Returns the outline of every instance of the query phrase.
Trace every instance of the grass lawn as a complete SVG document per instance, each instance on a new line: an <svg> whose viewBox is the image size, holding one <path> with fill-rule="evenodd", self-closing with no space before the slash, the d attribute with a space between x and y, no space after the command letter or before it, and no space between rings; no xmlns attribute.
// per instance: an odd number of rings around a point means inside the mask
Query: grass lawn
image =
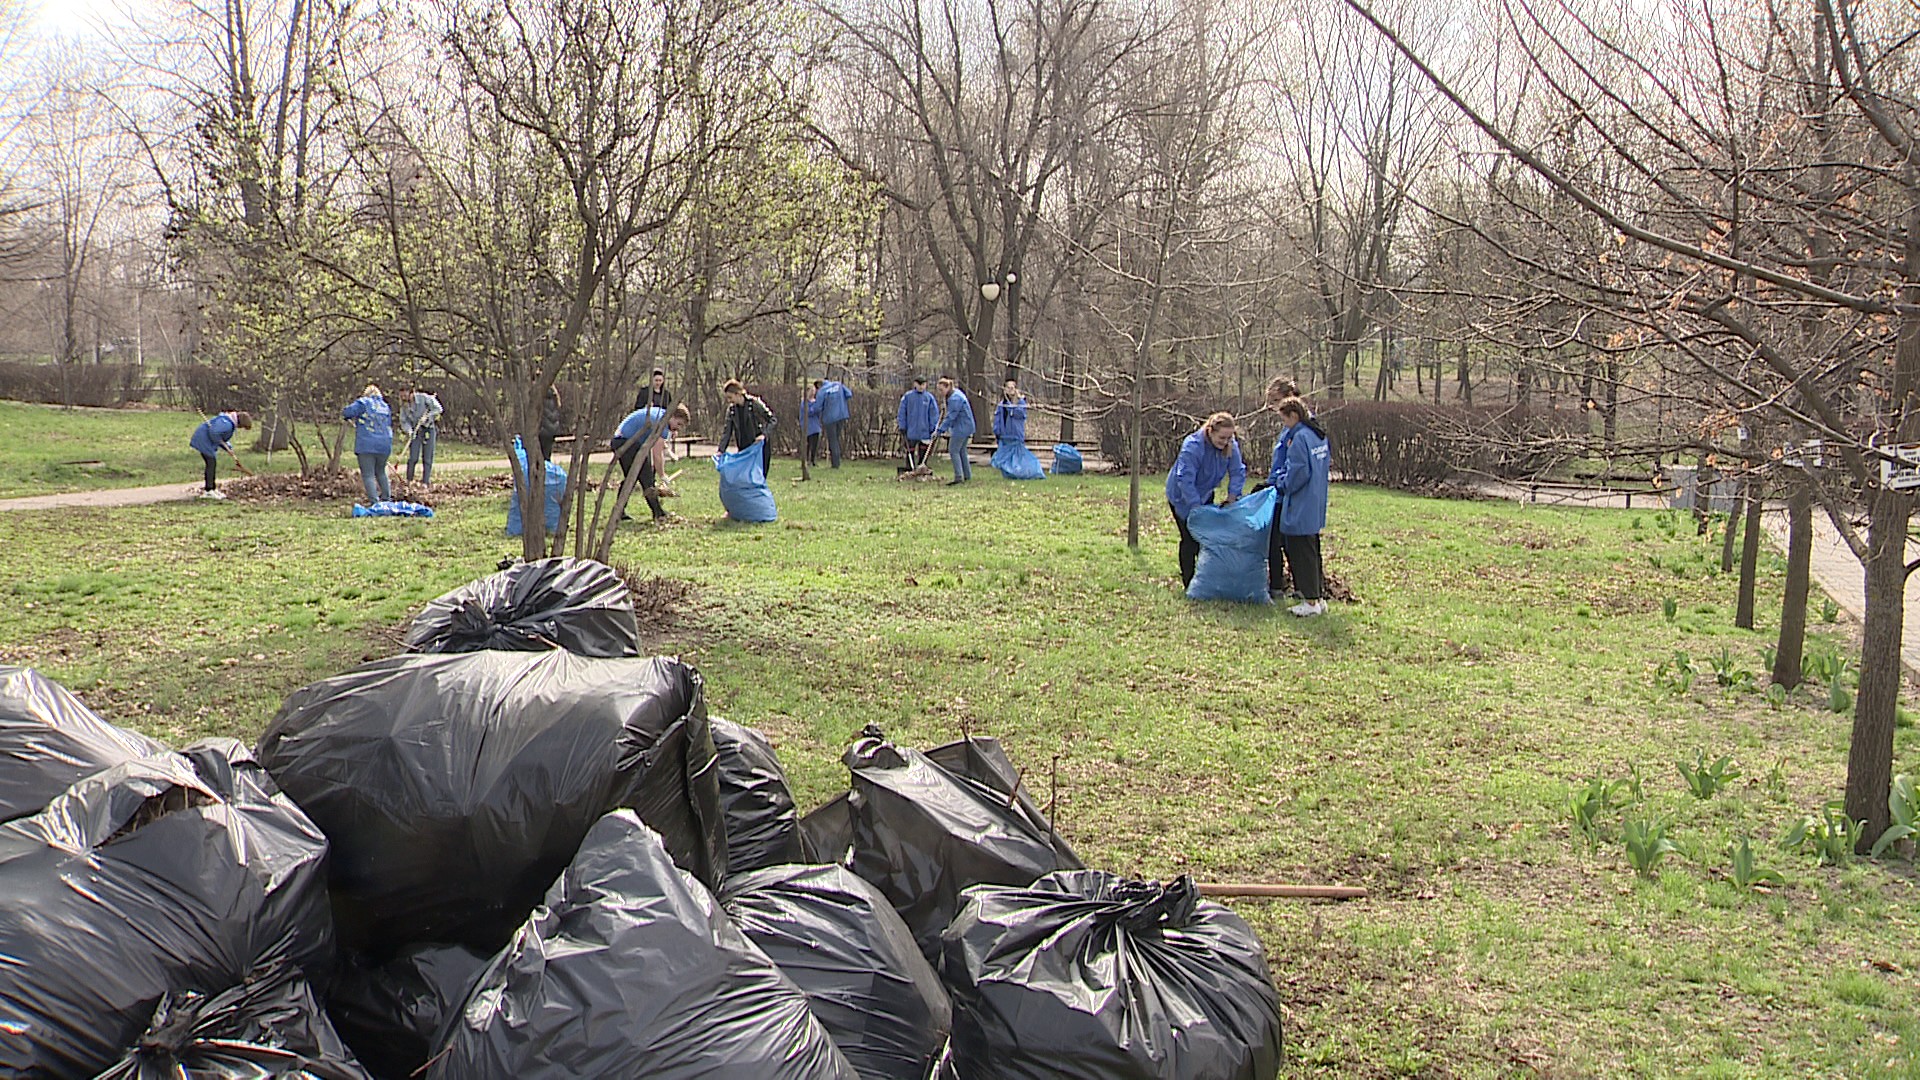
<svg viewBox="0 0 1920 1080"><path fill-rule="evenodd" d="M1266 942L1287 1011L1288 1077L1619 1075L1886 1077L1920 1075L1920 905L1910 864L1857 861L1835 869L1775 841L1841 790L1849 725L1817 684L1773 708L1758 689L1718 687L1709 658L1758 672L1776 612L1756 634L1731 629L1734 582L1716 574L1718 548L1677 515L1425 500L1376 490L1335 488L1327 556L1365 602L1304 622L1278 610L1188 604L1174 589L1174 529L1150 481L1143 551L1124 548L1126 480L1092 475L1016 485L986 476L965 488L897 484L886 466L857 465L803 486L783 460L773 482L783 521L759 528L723 524L710 478L682 478L684 526L625 532L615 561L693 584L692 602L648 617L658 651L686 654L707 674L714 709L774 737L804 807L845 788L839 753L866 722L919 746L970 730L998 735L1089 864L1141 875L1362 884L1373 897L1351 904L1239 903ZM252 739L291 689L389 649L392 627L424 600L487 571L518 547L501 536L501 498L451 502L434 521L349 519L344 508L201 504L0 514L0 661L39 665L113 720L177 742L216 732ZM1619 839L1627 819L1664 820L1679 847L1652 881L1635 876ZM1594 774L1640 783L1601 815L1592 846L1570 829L1567 794ZM1742 773L1723 794L1696 801L1672 764L1699 751L1732 757ZM1741 835L1785 884L1754 892L1729 881L1727 845ZM1680 650L1701 672L1688 690L1670 689L1660 670ZM1915 732L1900 730L1897 769L1920 772ZM1815 615L1816 649L1845 649L1844 632ZM1783 566L1768 559L1761 588L1776 606Z"/></svg>
<svg viewBox="0 0 1920 1080"><path fill-rule="evenodd" d="M197 487L202 476L203 460L187 443L204 415L166 410L77 408L69 411L58 406L0 401L0 429L8 434L0 444L0 498L174 483ZM256 431L239 433L233 444L247 466L257 472L297 472L299 463L291 451L269 455L248 450ZM443 439L436 449L436 461L503 457L500 449L473 446ZM219 464L222 481L238 474L224 453ZM404 451L396 463L404 466Z"/></svg>

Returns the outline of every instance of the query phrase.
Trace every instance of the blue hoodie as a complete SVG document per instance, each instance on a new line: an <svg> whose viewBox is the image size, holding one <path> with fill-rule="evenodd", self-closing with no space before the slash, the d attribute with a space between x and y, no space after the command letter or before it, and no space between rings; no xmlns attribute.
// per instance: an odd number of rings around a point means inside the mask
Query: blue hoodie
<svg viewBox="0 0 1920 1080"><path fill-rule="evenodd" d="M809 436L821 434L823 430L823 403L817 394L814 399L805 403L806 413L805 434Z"/></svg>
<svg viewBox="0 0 1920 1080"><path fill-rule="evenodd" d="M939 421L939 411L935 398L930 392L920 389L911 389L902 397L898 412L897 427L912 442L926 442L932 439Z"/></svg>
<svg viewBox="0 0 1920 1080"><path fill-rule="evenodd" d="M1314 536L1325 529L1328 502L1330 461L1328 444L1322 433L1306 422L1293 427L1282 489L1284 498L1277 526L1283 536Z"/></svg>
<svg viewBox="0 0 1920 1080"><path fill-rule="evenodd" d="M1223 478L1227 478L1229 495L1237 499L1242 494L1246 471L1237 438L1231 442L1228 451L1217 450L1208 440L1204 428L1186 436L1174 465L1169 472L1166 484L1166 496L1177 518L1183 522L1193 509L1205 503Z"/></svg>
<svg viewBox="0 0 1920 1080"><path fill-rule="evenodd" d="M202 454L212 456L224 449L231 452L230 441L236 429L236 422L232 414L220 413L208 419L196 428L190 440L190 446Z"/></svg>
<svg viewBox="0 0 1920 1080"><path fill-rule="evenodd" d="M976 424L969 400L965 392L957 387L948 395L946 416L936 429L936 434L948 434L953 437L960 438L969 437L976 432Z"/></svg>
<svg viewBox="0 0 1920 1080"><path fill-rule="evenodd" d="M342 418L355 421L355 440L354 453L359 454L386 454L392 451L392 415L389 407L381 395L362 396L343 409Z"/></svg>
<svg viewBox="0 0 1920 1080"><path fill-rule="evenodd" d="M821 403L821 419L824 424L830 424L847 421L850 416L849 404L852 396L850 389L837 380L824 380L818 392L818 399Z"/></svg>
<svg viewBox="0 0 1920 1080"><path fill-rule="evenodd" d="M1019 443L1024 446L1027 415L1027 405L1024 399L1016 402L1001 401L996 407L993 422L993 432L998 439L1009 444Z"/></svg>

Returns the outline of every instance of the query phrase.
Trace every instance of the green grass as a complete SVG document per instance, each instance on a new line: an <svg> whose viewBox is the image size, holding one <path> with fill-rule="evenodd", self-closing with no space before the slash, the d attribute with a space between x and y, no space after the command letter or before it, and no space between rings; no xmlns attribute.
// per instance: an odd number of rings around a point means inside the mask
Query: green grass
<svg viewBox="0 0 1920 1080"><path fill-rule="evenodd" d="M8 434L0 443L0 498L177 483L183 487L200 484L203 460L187 443L204 415L166 410L74 408L0 401L0 429ZM233 444L247 466L257 472L295 472L299 464L292 452L254 453L249 448L256 431L239 433ZM436 461L503 457L500 449L472 446L443 439L436 449ZM221 454L220 475L223 480L238 475L227 455ZM395 462L404 466L404 454Z"/></svg>
<svg viewBox="0 0 1920 1080"><path fill-rule="evenodd" d="M1334 493L1328 561L1365 601L1304 622L1277 610L1189 604L1174 587L1174 529L1150 483L1142 551L1125 549L1125 480L1091 475L1016 486L988 476L965 488L897 484L885 466L854 466L801 486L783 460L773 482L783 521L758 528L722 523L710 478L682 477L684 526L624 532L615 561L696 586L683 610L645 613L654 648L687 656L707 674L714 711L764 728L776 741L804 807L845 789L839 753L869 721L910 745L935 744L967 730L997 734L1088 863L1137 875L1365 884L1372 897L1352 904L1239 903L1266 943L1288 1015L1288 1077L1619 1075L1891 1077L1920 1075L1920 915L1910 866L1859 861L1837 870L1775 845L1789 823L1841 791L1849 720L1825 711L1823 687L1799 690L1776 712L1755 691L1718 689L1706 661L1722 648L1757 672L1778 611L1755 634L1731 628L1734 582L1717 574L1717 546L1672 515L1436 501L1343 486ZM518 544L502 538L500 498L449 502L434 521L348 519L344 509L199 503L0 515L11 556L0 573L0 660L40 665L114 720L175 741L217 732L252 738L295 687L390 649L391 627L426 599L489 570ZM1645 801L1601 814L1594 846L1570 834L1565 796L1592 774L1621 778L1635 766ZM1636 879L1618 839L1628 816L1666 821L1679 848L1651 882ZM1694 800L1672 764L1698 751L1732 757L1743 775L1710 800ZM1786 885L1746 892L1729 883L1727 843L1742 834ZM1655 672L1682 650L1703 672L1686 694L1658 685ZM1895 768L1920 769L1915 730L1900 729ZM1777 608L1782 570L1768 560L1761 589Z"/></svg>

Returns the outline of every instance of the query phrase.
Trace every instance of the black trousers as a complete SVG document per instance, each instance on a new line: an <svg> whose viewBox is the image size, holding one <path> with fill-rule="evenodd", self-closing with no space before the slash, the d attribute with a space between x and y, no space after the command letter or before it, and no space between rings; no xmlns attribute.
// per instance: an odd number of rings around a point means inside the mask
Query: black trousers
<svg viewBox="0 0 1920 1080"><path fill-rule="evenodd" d="M1291 574L1294 587L1305 601L1316 601L1323 598L1323 573L1320 534L1305 535L1283 535L1282 542L1287 564Z"/></svg>
<svg viewBox="0 0 1920 1080"><path fill-rule="evenodd" d="M821 437L821 433L813 433L806 436L806 458L810 466L817 464L818 450Z"/></svg>
<svg viewBox="0 0 1920 1080"><path fill-rule="evenodd" d="M763 463L763 474L770 477L770 469L772 454L770 441L763 440L761 443Z"/></svg>
<svg viewBox="0 0 1920 1080"><path fill-rule="evenodd" d="M1195 572L1195 567L1200 548L1200 544L1191 534L1185 521L1176 514L1175 519L1179 534L1178 559L1183 587L1190 585Z"/></svg>
<svg viewBox="0 0 1920 1080"><path fill-rule="evenodd" d="M212 491L216 489L217 463L217 455L202 453L204 464L204 490Z"/></svg>
<svg viewBox="0 0 1920 1080"><path fill-rule="evenodd" d="M1278 513L1270 530L1268 557L1269 593L1282 594L1288 584L1288 579L1284 546L1285 538L1278 525Z"/></svg>
<svg viewBox="0 0 1920 1080"><path fill-rule="evenodd" d="M638 478L637 485L654 518L658 519L667 516L656 490L656 477L651 452L638 465ZM615 438L612 443L616 459L620 463L623 479L634 466L634 461L645 441Z"/></svg>
<svg viewBox="0 0 1920 1080"><path fill-rule="evenodd" d="M551 461L554 447L558 433L550 434L542 432L537 437L541 452L542 461Z"/></svg>

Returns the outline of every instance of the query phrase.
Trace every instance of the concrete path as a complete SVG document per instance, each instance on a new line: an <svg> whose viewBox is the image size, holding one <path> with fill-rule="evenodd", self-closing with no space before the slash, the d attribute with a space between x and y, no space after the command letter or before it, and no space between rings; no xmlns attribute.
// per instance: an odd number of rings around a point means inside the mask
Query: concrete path
<svg viewBox="0 0 1920 1080"><path fill-rule="evenodd" d="M1864 568L1825 513L1817 507L1812 516L1814 531L1810 568L1813 580L1855 621L1863 623L1865 606ZM1908 578L1905 599L1905 614L1902 641L1903 662L1911 678L1920 678L1920 575ZM1763 526L1778 548L1784 553L1788 540L1788 524L1785 508L1771 507L1763 513ZM1920 556L1920 547L1910 537L1908 547L1908 561Z"/></svg>

